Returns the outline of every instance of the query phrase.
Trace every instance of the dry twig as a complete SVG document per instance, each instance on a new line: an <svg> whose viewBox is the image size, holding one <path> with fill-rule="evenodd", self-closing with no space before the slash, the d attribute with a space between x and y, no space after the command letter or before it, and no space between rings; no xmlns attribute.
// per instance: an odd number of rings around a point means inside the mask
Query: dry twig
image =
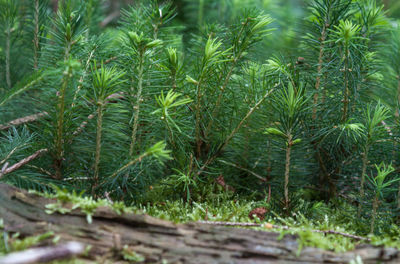
<svg viewBox="0 0 400 264"><path fill-rule="evenodd" d="M0 178L3 176L16 170L35 159L42 154L47 152L49 150L47 149L42 149L35 152L35 153L21 160L15 164L10 167L8 167L5 165L0 173Z"/></svg>
<svg viewBox="0 0 400 264"><path fill-rule="evenodd" d="M10 128L14 126L18 126L19 125L36 121L41 118L49 114L46 112L41 112L43 113L39 113L27 116L13 120L4 125L0 124L0 130L5 130Z"/></svg>

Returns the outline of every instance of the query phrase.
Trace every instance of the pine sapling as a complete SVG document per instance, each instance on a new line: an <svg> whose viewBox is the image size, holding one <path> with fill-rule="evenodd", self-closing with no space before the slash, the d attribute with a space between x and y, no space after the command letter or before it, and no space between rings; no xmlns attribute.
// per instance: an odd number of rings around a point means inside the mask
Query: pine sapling
<svg viewBox="0 0 400 264"><path fill-rule="evenodd" d="M379 102L373 109L371 104L368 105L366 111L364 112L365 120L364 129L363 133L364 139L362 158L361 178L360 185L360 191L359 195L361 200L364 198L365 186L365 177L369 159L369 151L371 146L378 140L382 138L382 133L384 129L381 125L382 122L386 120L389 116L389 110ZM362 204L359 202L358 211L358 218L361 214Z"/></svg>
<svg viewBox="0 0 400 264"><path fill-rule="evenodd" d="M104 111L106 106L106 102L107 98L118 91L118 85L122 83L121 77L125 74L124 73L117 71L116 68L105 68L103 62L98 70L96 60L92 68L93 78L93 84L94 99L96 104L97 110L96 109L97 115L96 140L95 162L94 165L93 189L94 191L99 182L99 168L101 153L102 136L103 118Z"/></svg>
<svg viewBox="0 0 400 264"><path fill-rule="evenodd" d="M219 94L215 104L212 112L211 117L206 127L204 134L206 140L213 126L213 123L220 108L222 101L223 96L226 92L227 87L235 70L237 66L243 59L250 48L256 43L261 40L265 37L268 36L273 29L266 29L266 27L272 23L274 20L267 15L260 15L255 18L248 17L242 22L240 27L239 32L233 32L234 35L233 40L234 42L231 49L228 54L229 61L228 66L227 72L221 71L218 82L222 84L218 90Z"/></svg>
<svg viewBox="0 0 400 264"><path fill-rule="evenodd" d="M136 97L136 101L133 106L134 118L131 136L131 141L129 151L129 155L132 157L134 153L134 149L136 144L138 128L140 118L140 114L141 106L143 98L142 99L143 86L145 70L146 56L150 53L149 50L153 50L158 47L162 45L162 41L157 39L153 40L149 38L145 37L143 33L139 34L131 31L127 33L127 37L129 45L133 51L133 55L137 61L137 65L133 65L137 80L136 95L135 94L135 88L133 78L131 82L130 95L132 98Z"/></svg>
<svg viewBox="0 0 400 264"><path fill-rule="evenodd" d="M341 121L344 122L348 119L349 106L350 100L350 73L352 72L351 63L352 53L353 49L357 47L358 43L356 42L366 39L358 35L360 31L360 26L354 24L348 20L341 20L338 26L335 26L333 30L331 30L333 34L333 38L328 42L333 42L336 44L340 44L341 58L344 67L340 70L343 72L343 81L344 85L343 92L343 111Z"/></svg>
<svg viewBox="0 0 400 264"><path fill-rule="evenodd" d="M385 191L394 183L400 180L398 177L391 180L386 180L387 176L396 170L390 165L387 166L387 165L383 163L379 164L381 165L375 165L377 172L377 176L375 177L371 177L367 176L374 189L375 193L375 195L372 202L372 211L371 215L372 217L371 222L370 233L372 234L374 233L375 225L376 218L379 206L380 199L384 199L383 195Z"/></svg>
<svg viewBox="0 0 400 264"><path fill-rule="evenodd" d="M204 52L201 62L199 73L196 80L187 75L187 81L195 85L196 94L195 107L195 127L196 149L196 158L201 158L201 147L203 142L202 137L202 132L203 120L202 116L203 106L203 97L205 93L204 87L208 77L212 74L212 70L219 64L223 62L223 59L227 51L221 51L220 48L223 43L219 40L209 37L205 45Z"/></svg>
<svg viewBox="0 0 400 264"><path fill-rule="evenodd" d="M288 89L284 88L273 97L272 102L273 107L278 112L281 121L277 128L272 127L266 129L265 134L272 135L284 139L286 146L284 181L284 208L286 212L288 212L290 203L289 196L289 182L291 162L291 157L292 147L296 144L300 143L301 139L297 137L299 124L302 119L304 113L307 108L306 107L307 98L304 96L303 89L299 89L296 93L291 83L289 82Z"/></svg>

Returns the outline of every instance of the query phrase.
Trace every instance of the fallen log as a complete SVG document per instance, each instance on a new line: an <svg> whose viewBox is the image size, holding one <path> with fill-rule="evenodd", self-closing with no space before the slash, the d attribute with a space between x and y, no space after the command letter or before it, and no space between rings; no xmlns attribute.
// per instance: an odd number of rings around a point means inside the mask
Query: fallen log
<svg viewBox="0 0 400 264"><path fill-rule="evenodd" d="M55 200L42 197L15 188L4 184L0 184L0 216L4 221L4 230L9 233L18 232L25 237L52 231L60 238L59 243L66 243L70 241L75 241L92 247L87 255L88 260L110 259L116 262L120 257L125 245L133 252L143 257L145 263L203 263L348 263L360 256L364 263L400 263L400 252L395 249L365 245L353 251L344 253L336 253L316 248L306 247L297 255L299 245L295 235L287 235L282 239L278 241L279 233L210 225L198 223L176 224L151 217L147 215L131 214L118 215L110 207L98 207L92 218L92 223L88 224L85 213L76 210L63 214L58 213L48 214L45 211L47 204L55 203Z"/></svg>
<svg viewBox="0 0 400 264"><path fill-rule="evenodd" d="M84 247L82 244L75 242L70 242L65 244L49 247L35 248L26 250L21 252L17 252L9 254L5 257L0 259L0 264L26 264L43 263L52 261L57 260L61 260L73 257L84 252Z"/></svg>

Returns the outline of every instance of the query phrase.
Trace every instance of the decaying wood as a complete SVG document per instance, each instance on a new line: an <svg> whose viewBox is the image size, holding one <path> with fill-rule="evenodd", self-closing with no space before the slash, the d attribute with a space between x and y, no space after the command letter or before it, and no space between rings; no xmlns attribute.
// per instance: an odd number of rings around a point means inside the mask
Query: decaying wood
<svg viewBox="0 0 400 264"><path fill-rule="evenodd" d="M366 245L350 252L340 254L325 250L307 247L303 249L299 255L296 254L299 246L295 235L286 235L283 239L278 240L279 234L277 233L238 228L209 225L199 223L177 224L153 218L146 215L131 214L117 215L108 207L98 208L94 214L92 224L87 224L86 215L77 210L63 215L56 213L50 215L45 213L45 206L56 201L22 191L4 184L0 184L0 218L3 218L6 232L18 232L22 235L27 236L52 231L61 238L59 243L75 241L92 246L87 257L93 259L100 258L114 259L110 263L116 262L118 254L125 245L145 258L145 263L162 263L163 259L169 263L313 263L348 263L359 255L365 263L400 263L400 253L396 249L377 247Z"/></svg>
<svg viewBox="0 0 400 264"><path fill-rule="evenodd" d="M62 260L76 256L83 253L85 249L84 245L82 243L74 242L67 242L69 243L59 245L40 248L34 248L19 252L12 253L1 259L0 260L0 264L25 264L44 263L56 260Z"/></svg>
<svg viewBox="0 0 400 264"><path fill-rule="evenodd" d="M204 221L199 221L199 223L211 225L224 226L248 227L263 227L267 229L275 229L288 230L292 230L295 229L288 226L286 226L276 225L268 223L258 224L260 223L253 223L231 222L226 222ZM312 229L311 232L327 234L332 234L339 235L341 236L350 238L355 240L366 241L370 242L372 240L369 238L346 233L333 230L322 230Z"/></svg>

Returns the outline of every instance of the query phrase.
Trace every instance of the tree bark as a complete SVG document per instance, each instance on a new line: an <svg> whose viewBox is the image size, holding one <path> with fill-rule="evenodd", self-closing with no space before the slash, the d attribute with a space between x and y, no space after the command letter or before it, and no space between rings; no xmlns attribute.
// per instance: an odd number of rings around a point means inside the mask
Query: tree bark
<svg viewBox="0 0 400 264"><path fill-rule="evenodd" d="M207 225L198 223L180 224L175 224L145 215L130 214L118 215L107 207L98 208L94 214L92 224L87 224L86 215L77 210L63 215L56 213L50 215L45 213L45 206L56 201L26 192L4 184L0 184L0 216L4 221L4 231L11 233L18 232L24 237L51 231L61 238L59 243L74 241L92 246L86 260L112 259L116 263L118 255L124 245L128 245L130 249L144 257L146 263L161 263L165 261L169 263L321 263L347 263L352 260L358 255L363 259L363 263L400 263L400 253L396 249L376 247L366 245L350 252L344 253L336 253L320 249L305 247L300 254L296 255L299 246L296 240L296 236L288 235L278 241L279 234L275 233L245 229Z"/></svg>

